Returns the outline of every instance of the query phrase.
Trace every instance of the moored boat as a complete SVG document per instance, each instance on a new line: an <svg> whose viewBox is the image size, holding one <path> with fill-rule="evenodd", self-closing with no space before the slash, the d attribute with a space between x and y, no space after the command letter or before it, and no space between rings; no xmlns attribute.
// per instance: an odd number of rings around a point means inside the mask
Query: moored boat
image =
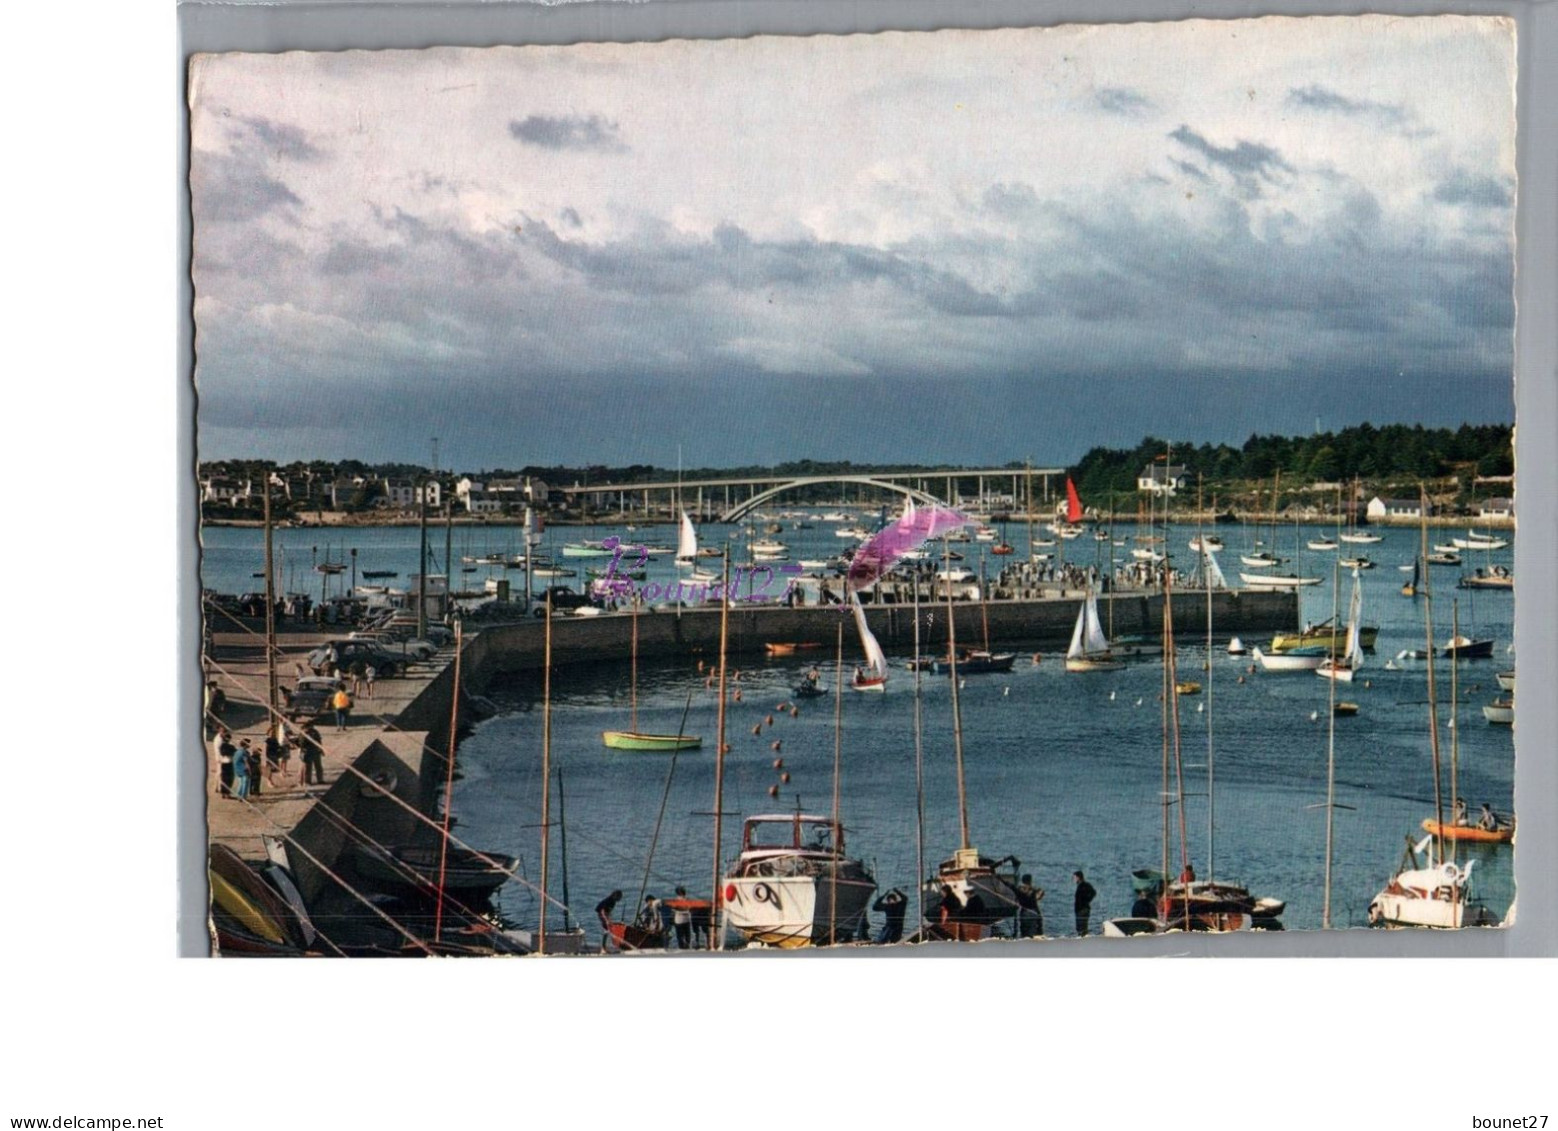
<svg viewBox="0 0 1558 1131"><path fill-rule="evenodd" d="M1434 838L1430 835L1414 846L1409 842L1402 866L1374 898L1367 911L1371 926L1396 928L1411 927L1438 929L1456 929L1468 926L1493 926L1498 921L1471 896L1471 875L1476 861L1468 861L1463 866L1447 860L1437 864L1419 860L1419 855L1428 851Z"/></svg>
<svg viewBox="0 0 1558 1131"><path fill-rule="evenodd" d="M1513 823L1489 829L1474 825L1458 825L1427 818L1422 821L1423 830L1433 836L1448 840L1469 843L1512 843L1515 830Z"/></svg>
<svg viewBox="0 0 1558 1131"><path fill-rule="evenodd" d="M1461 635L1455 635L1445 643L1440 654L1447 658L1454 657L1463 659L1492 657L1494 641L1490 639L1474 639Z"/></svg>
<svg viewBox="0 0 1558 1131"><path fill-rule="evenodd" d="M740 856L723 881L723 924L749 942L789 949L851 940L856 936L877 884L863 863L845 856L844 827L829 817L798 812L791 814L767 814L750 817L744 823Z"/></svg>
<svg viewBox="0 0 1558 1131"><path fill-rule="evenodd" d="M1331 648L1324 646L1308 646L1292 649L1281 654L1266 654L1258 645L1253 651L1253 655L1262 670L1276 672L1311 670L1317 669L1331 656Z"/></svg>
<svg viewBox="0 0 1558 1131"><path fill-rule="evenodd" d="M1322 579L1315 577L1302 577L1290 574L1261 574L1240 572L1240 578L1247 587L1257 589L1290 589L1318 585Z"/></svg>
<svg viewBox="0 0 1558 1131"><path fill-rule="evenodd" d="M1493 703L1483 705L1482 712L1485 718L1490 724L1501 725L1512 725L1514 721L1514 697L1496 699Z"/></svg>

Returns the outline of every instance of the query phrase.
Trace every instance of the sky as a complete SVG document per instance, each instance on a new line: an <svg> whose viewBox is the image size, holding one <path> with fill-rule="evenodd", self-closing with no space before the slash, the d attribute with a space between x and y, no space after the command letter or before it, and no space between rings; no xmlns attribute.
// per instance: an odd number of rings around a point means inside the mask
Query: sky
<svg viewBox="0 0 1558 1131"><path fill-rule="evenodd" d="M190 75L199 456L429 461L435 435L446 468L647 463L707 468L810 458L867 462L1065 465L1095 445L1129 446L1145 436L1237 444L1253 432L1297 434L1361 423L1507 422L1513 420L1514 37L1496 19L1356 17L492 49L199 56Z"/></svg>

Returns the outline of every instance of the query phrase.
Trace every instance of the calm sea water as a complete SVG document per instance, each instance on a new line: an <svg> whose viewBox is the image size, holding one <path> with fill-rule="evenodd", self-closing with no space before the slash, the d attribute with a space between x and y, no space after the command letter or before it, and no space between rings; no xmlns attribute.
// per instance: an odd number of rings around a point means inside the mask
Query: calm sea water
<svg viewBox="0 0 1558 1131"><path fill-rule="evenodd" d="M966 779L973 841L988 856L1016 855L1050 895L1044 906L1050 932L1069 930L1070 872L1081 867L1101 893L1094 914L1127 914L1132 869L1158 866L1161 854L1162 665L1146 662L1115 673L1067 674L1055 653L1036 666L1024 660L1009 674L968 677L962 693ZM1329 686L1311 673L1256 673L1221 649L1186 646L1179 657L1179 677L1202 680L1208 692L1179 700L1190 854L1199 874L1244 882L1254 894L1286 899L1288 930L1320 927L1324 836L1325 787ZM569 899L581 919L613 887L637 895L664 795L664 819L649 871L649 890L664 896L678 883L707 896L713 868L715 698L694 661L646 664L639 673L639 729L675 733L691 692L686 730L705 736L704 749L671 756L606 750L599 732L628 727L630 668L622 664L562 667L553 685L553 764L562 771ZM1380 626L1379 642L1358 682L1338 694L1361 704L1360 715L1335 721L1337 801L1355 808L1336 813L1333 922L1363 926L1368 905L1433 807L1425 664L1397 654L1424 646L1424 602L1399 593L1418 541L1415 531L1384 529L1385 542L1362 548L1379 566L1363 574L1364 621ZM776 710L809 662L771 661L743 667L729 712L724 859L735 853L741 816L801 806L825 813L831 803L835 732L832 699L802 703L798 718ZM896 666L885 696L845 695L842 732L842 806L851 852L871 864L880 887L914 888L916 865L914 673ZM464 740L452 806L467 843L520 856L531 879L539 874L541 699L539 679L516 678L487 690L503 710ZM1457 568L1434 567L1434 637L1443 644L1456 597L1463 632L1496 640L1495 659L1459 665L1459 702L1451 711L1449 664L1439 663L1442 750L1450 758L1452 714L1457 725L1460 791L1471 803L1511 809L1514 754L1511 728L1487 725L1479 708L1499 695L1493 673L1513 665L1513 595L1454 590ZM958 846L949 680L927 674L922 687L926 864L932 866ZM260 564L260 532L219 528L206 531L202 584L225 592L249 589ZM329 557L357 547L359 568L415 572L418 538L416 528L379 528L334 535ZM1478 892L1500 917L1514 897L1510 847L1472 849ZM326 555L322 530L279 533L298 590L319 593L309 554ZM820 523L814 531L785 531L794 557L824 556L847 544ZM671 528L603 528L552 531L558 542L616 534L674 542ZM510 548L505 530L454 534L454 556ZM534 900L512 883L498 895L499 910L518 921L534 921ZM1303 591L1305 620L1331 615L1331 585ZM1276 549L1285 555L1331 527L1282 531ZM1224 528L1230 578L1248 541L1239 528ZM1299 570L1329 578L1332 555L1302 551ZM1168 544L1188 568L1190 529L1173 529ZM1079 541L1066 547L1073 560L1092 561L1108 547ZM1208 822L1208 727L1215 772L1215 829ZM1467 557L1467 565L1512 564L1512 549ZM561 852L553 856L553 895L562 896ZM846 666L858 657L858 643L845 632ZM775 757L792 780L781 785ZM442 531L431 539L442 557Z"/></svg>

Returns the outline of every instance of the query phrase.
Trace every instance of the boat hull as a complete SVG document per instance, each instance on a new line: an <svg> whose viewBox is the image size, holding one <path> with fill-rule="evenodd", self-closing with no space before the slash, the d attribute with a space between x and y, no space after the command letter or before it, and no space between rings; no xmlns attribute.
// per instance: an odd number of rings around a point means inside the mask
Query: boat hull
<svg viewBox="0 0 1558 1131"><path fill-rule="evenodd" d="M1311 630L1300 633L1279 633L1274 635L1270 649L1272 653L1281 654L1299 648L1314 646L1328 646L1337 652L1345 648L1347 633L1345 627L1334 630ZM1375 626L1362 626L1359 630L1359 644L1362 649L1371 650L1376 646L1379 628Z"/></svg>
<svg viewBox="0 0 1558 1131"><path fill-rule="evenodd" d="M1126 665L1109 654L1104 656L1069 658L1065 659L1065 670L1069 672L1089 672L1112 671L1123 669Z"/></svg>
<svg viewBox="0 0 1558 1131"><path fill-rule="evenodd" d="M1498 700L1493 703L1483 706L1482 711L1485 718L1490 724L1499 725L1512 725L1514 721L1514 705L1513 700Z"/></svg>
<svg viewBox="0 0 1558 1131"><path fill-rule="evenodd" d="M725 884L725 925L748 942L787 949L850 941L856 938L877 884L869 877L793 876L750 876L728 877Z"/></svg>
<svg viewBox="0 0 1558 1131"><path fill-rule="evenodd" d="M696 749L701 747L701 737L692 735L662 735L627 732L606 731L602 733L603 744L610 749L647 752Z"/></svg>
<svg viewBox="0 0 1558 1131"><path fill-rule="evenodd" d="M1262 670L1274 672L1317 670L1329 657L1329 650L1323 649L1314 654L1305 654L1306 650L1270 656L1258 647L1253 650L1254 657Z"/></svg>
<svg viewBox="0 0 1558 1131"><path fill-rule="evenodd" d="M1459 826L1452 824L1439 822L1432 818L1425 818L1422 823L1422 828L1427 832L1442 839L1459 842L1474 843L1512 843L1515 829L1511 827L1502 827L1490 830L1475 826Z"/></svg>

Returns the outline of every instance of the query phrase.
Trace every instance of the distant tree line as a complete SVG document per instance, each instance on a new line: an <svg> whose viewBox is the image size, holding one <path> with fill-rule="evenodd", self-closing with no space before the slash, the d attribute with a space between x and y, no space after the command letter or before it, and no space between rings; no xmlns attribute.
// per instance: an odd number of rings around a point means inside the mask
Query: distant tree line
<svg viewBox="0 0 1558 1131"><path fill-rule="evenodd" d="M1199 475L1208 488L1273 478L1280 470L1283 480L1295 486L1312 482L1340 482L1355 479L1382 481L1437 478L1452 475L1507 475L1513 472L1513 428L1508 425L1463 425L1454 429L1395 424L1377 427L1367 423L1341 430L1298 437L1253 434L1240 446L1178 443L1150 436L1131 449L1093 448L1070 470L1080 492L1091 499L1114 492L1134 493L1141 470L1168 452L1173 465L1186 467L1193 483Z"/></svg>

